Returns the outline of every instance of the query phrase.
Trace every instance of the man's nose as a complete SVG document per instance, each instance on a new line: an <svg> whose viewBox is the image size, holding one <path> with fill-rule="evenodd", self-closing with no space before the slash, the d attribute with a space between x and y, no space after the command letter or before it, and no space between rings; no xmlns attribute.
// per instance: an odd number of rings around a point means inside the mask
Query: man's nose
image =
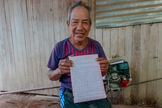
<svg viewBox="0 0 162 108"><path fill-rule="evenodd" d="M79 22L77 26L78 31L79 30L82 30L83 29L83 25L82 22Z"/></svg>

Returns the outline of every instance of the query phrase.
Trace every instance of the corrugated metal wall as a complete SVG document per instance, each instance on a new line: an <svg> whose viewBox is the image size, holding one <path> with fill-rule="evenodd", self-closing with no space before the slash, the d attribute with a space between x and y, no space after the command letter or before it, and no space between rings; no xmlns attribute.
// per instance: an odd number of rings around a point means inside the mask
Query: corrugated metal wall
<svg viewBox="0 0 162 108"><path fill-rule="evenodd" d="M96 26L97 28L114 27L125 26L130 25L134 25L147 23L160 22L162 21L162 0L97 0L96 3Z"/></svg>

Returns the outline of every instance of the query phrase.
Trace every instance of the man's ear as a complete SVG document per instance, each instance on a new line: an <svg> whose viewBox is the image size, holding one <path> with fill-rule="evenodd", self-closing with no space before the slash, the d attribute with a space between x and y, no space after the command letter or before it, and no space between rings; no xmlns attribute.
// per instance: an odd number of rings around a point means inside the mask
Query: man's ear
<svg viewBox="0 0 162 108"><path fill-rule="evenodd" d="M69 28L69 22L67 20L67 25Z"/></svg>

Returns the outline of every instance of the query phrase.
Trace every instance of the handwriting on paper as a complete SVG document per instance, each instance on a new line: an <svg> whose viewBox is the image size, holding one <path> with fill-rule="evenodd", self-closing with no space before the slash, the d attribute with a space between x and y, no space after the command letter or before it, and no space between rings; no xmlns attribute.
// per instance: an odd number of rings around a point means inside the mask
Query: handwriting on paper
<svg viewBox="0 0 162 108"><path fill-rule="evenodd" d="M99 99L106 98L106 96L103 84L102 77L99 64L96 60L96 58L99 56L96 54L94 54L92 55L77 56L71 57L68 58L74 62L74 66L70 68L71 72L72 85L74 98L74 103L82 102L86 101L95 100Z"/></svg>

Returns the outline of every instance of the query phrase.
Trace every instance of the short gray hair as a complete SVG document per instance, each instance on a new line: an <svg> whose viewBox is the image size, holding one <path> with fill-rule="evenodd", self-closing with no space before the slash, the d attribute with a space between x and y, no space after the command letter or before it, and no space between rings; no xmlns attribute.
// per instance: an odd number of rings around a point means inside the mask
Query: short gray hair
<svg viewBox="0 0 162 108"><path fill-rule="evenodd" d="M68 13L68 21L70 24L71 14L72 10L76 7L78 6L82 6L86 8L88 10L90 18L90 24L92 24L91 17L91 7L87 5L83 2L81 1L79 1L77 2L69 8Z"/></svg>

